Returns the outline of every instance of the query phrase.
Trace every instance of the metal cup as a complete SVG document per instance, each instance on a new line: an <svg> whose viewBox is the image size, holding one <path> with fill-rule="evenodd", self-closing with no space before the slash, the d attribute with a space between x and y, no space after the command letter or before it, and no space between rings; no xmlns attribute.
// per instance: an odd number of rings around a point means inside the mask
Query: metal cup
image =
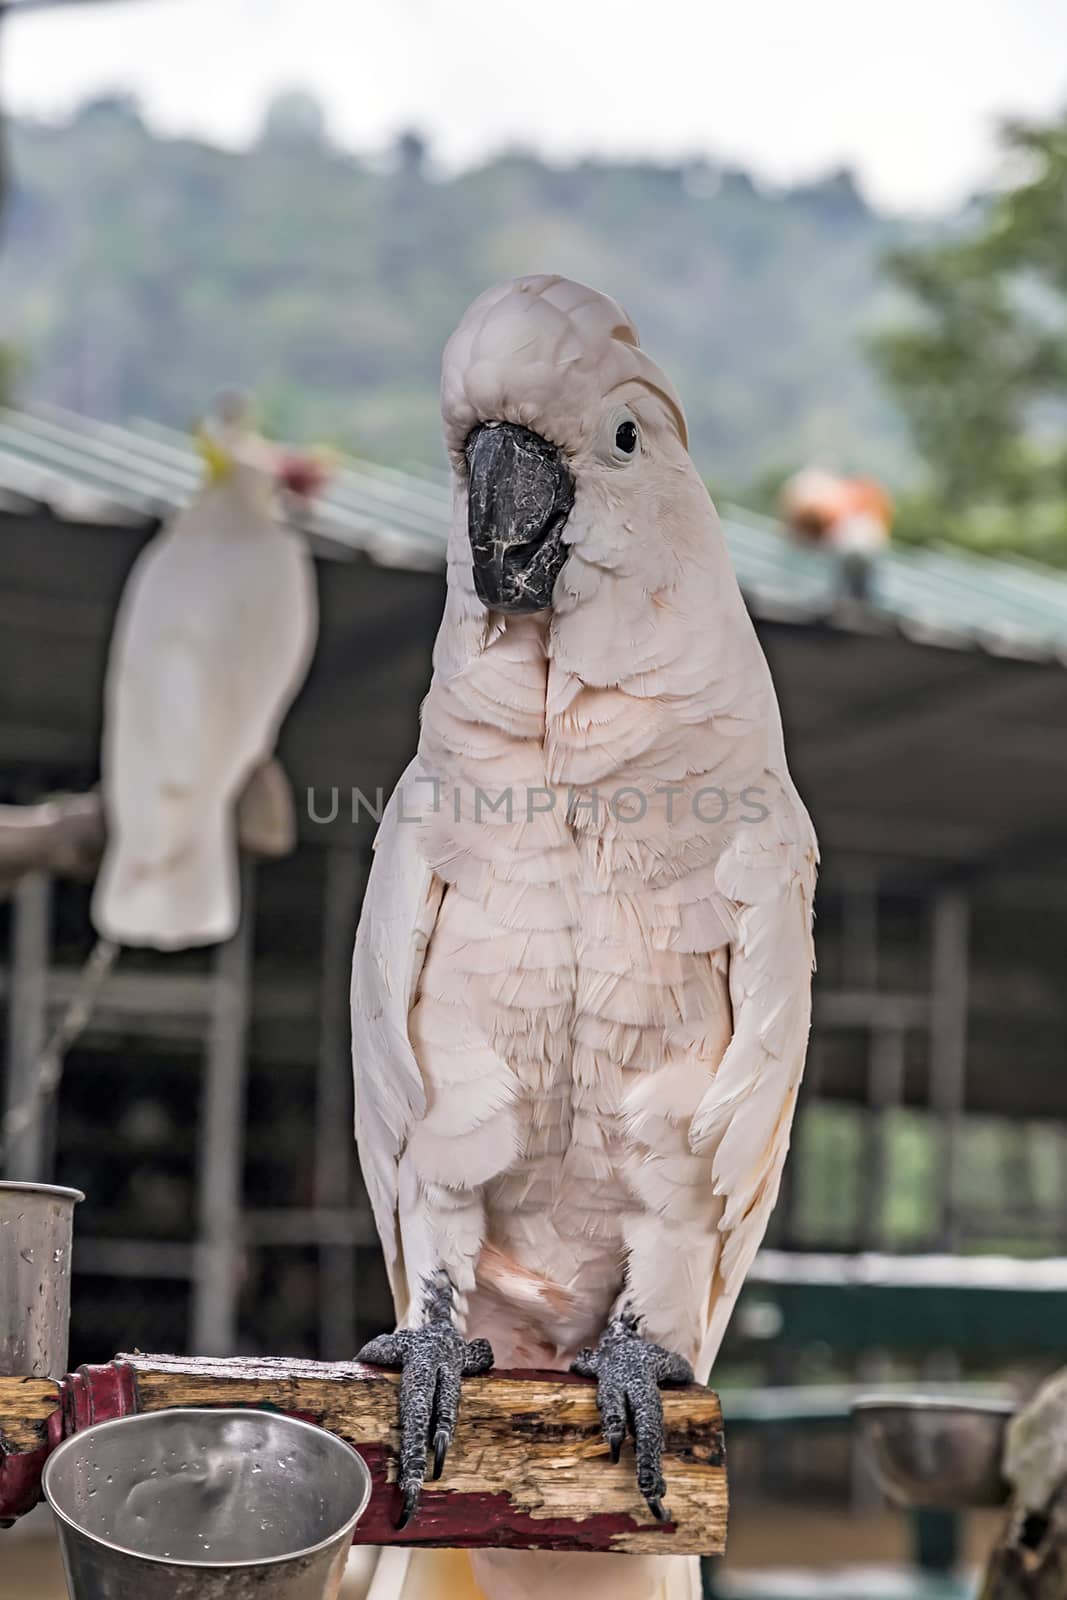
<svg viewBox="0 0 1067 1600"><path fill-rule="evenodd" d="M85 1197L76 1190L23 1182L0 1182L0 1376L61 1377L66 1371L69 1339L71 1250L74 1206Z"/></svg>
<svg viewBox="0 0 1067 1600"><path fill-rule="evenodd" d="M71 1600L336 1600L356 1524L368 1504L372 1482L365 1462L348 1444L319 1428L278 1414L244 1409L177 1409L105 1422L73 1436L51 1454L43 1474L44 1491L57 1519L63 1559Z"/></svg>

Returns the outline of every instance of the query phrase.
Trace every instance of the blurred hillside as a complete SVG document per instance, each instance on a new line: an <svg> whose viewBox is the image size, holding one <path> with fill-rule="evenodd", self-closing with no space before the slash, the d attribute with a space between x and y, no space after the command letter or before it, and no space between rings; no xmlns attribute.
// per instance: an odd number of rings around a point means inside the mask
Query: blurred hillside
<svg viewBox="0 0 1067 1600"><path fill-rule="evenodd" d="M433 174L432 155L413 134L375 163L331 148L315 101L293 94L273 103L256 146L241 154L153 136L132 103L117 97L89 105L64 127L12 125L9 150L14 176L0 259L0 337L16 343L25 364L19 392L106 417L145 415L184 426L222 382L251 384L264 400L268 425L293 437L323 438L384 460L438 459L436 388L441 346L466 303L492 280L525 270L560 270L615 293L635 316L645 343L677 379L689 410L695 458L714 484L737 493L812 457L843 468L906 476L912 460L904 429L864 354L867 336L893 312L896 294L879 275L879 260L912 231L870 210L846 172L805 188L769 193L738 170L591 162L560 168L515 152L447 180Z"/></svg>

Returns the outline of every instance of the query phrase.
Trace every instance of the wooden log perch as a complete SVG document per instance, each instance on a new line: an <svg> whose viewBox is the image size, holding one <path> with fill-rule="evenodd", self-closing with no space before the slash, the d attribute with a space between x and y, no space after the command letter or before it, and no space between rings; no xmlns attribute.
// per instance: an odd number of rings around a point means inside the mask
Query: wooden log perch
<svg viewBox="0 0 1067 1600"><path fill-rule="evenodd" d="M106 824L100 792L95 790L85 794L62 795L33 805L0 805L0 892L10 890L25 874L43 871L53 876L90 880L98 870L106 842ZM277 759L272 759L254 771L238 801L237 826L240 849L252 858L273 859L288 855L295 846L297 829L294 800L289 780Z"/></svg>
<svg viewBox="0 0 1067 1600"><path fill-rule="evenodd" d="M721 1412L716 1394L700 1386L664 1390L666 1502L673 1521L656 1524L638 1492L632 1451L614 1465L601 1435L593 1382L558 1372L500 1372L465 1381L457 1430L440 1483L427 1482L418 1516L400 1533L395 1529L401 1500L396 1486L398 1375L355 1363L323 1364L277 1359L217 1359L122 1355L106 1367L85 1367L61 1381L0 1377L0 1518L29 1510L47 1452L71 1432L114 1417L181 1406L266 1406L321 1425L357 1448L368 1463L374 1484L370 1505L355 1534L358 1543L702 1554L720 1554L725 1546L727 1494Z"/></svg>
<svg viewBox="0 0 1067 1600"><path fill-rule="evenodd" d="M94 875L103 852L105 831L101 799L97 792L81 795L65 795L33 805L0 805L0 889L10 889L25 875L32 872L45 872L57 876L87 879Z"/></svg>

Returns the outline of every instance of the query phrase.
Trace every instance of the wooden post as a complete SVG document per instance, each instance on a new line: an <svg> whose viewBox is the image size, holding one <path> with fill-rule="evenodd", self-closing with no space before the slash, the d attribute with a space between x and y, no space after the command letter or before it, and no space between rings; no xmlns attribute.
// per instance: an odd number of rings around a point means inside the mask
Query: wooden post
<svg viewBox="0 0 1067 1600"><path fill-rule="evenodd" d="M931 979L932 1003L929 1048L929 1101L939 1125L939 1176L941 1187L940 1249L954 1252L959 1246L956 1170L958 1161L959 1127L964 1105L967 1034L969 943L969 902L965 893L957 889L941 889L933 902Z"/></svg>
<svg viewBox="0 0 1067 1600"><path fill-rule="evenodd" d="M325 854L325 879L322 924L322 960L319 1052L316 1095L314 1205L325 1210L345 1211L351 1204L351 1173L354 1147L349 1009L350 974L357 913L367 870L361 856L349 849L329 848ZM329 1360L351 1357L356 1349L356 1314L357 1284L355 1247L326 1241L319 1246L319 1354Z"/></svg>
<svg viewBox="0 0 1067 1600"><path fill-rule="evenodd" d="M8 1111L31 1100L37 1068L47 1039L49 967L52 895L50 878L41 873L33 873L19 880L14 893L12 949L8 1021L6 1107ZM51 1108L39 1104L32 1123L10 1140L3 1174L10 1180L45 1181L45 1167L45 1117Z"/></svg>
<svg viewBox="0 0 1067 1600"><path fill-rule="evenodd" d="M86 1368L62 1381L0 1377L0 1518L29 1510L46 1454L67 1434L112 1417L184 1406L270 1406L321 1425L358 1448L370 1467L374 1486L370 1505L356 1532L358 1543L462 1547L497 1547L705 1555L722 1553L725 1543L727 1493L721 1414L717 1396L700 1386L664 1390L666 1504L674 1521L656 1524L638 1492L631 1448L615 1464L602 1437L593 1383L559 1372L496 1372L464 1384L456 1435L440 1483L427 1482L418 1516L400 1534L395 1528L401 1500L396 1485L398 1375L350 1363L332 1365L282 1360L216 1360L122 1355L108 1366Z"/></svg>
<svg viewBox="0 0 1067 1600"><path fill-rule="evenodd" d="M254 868L246 859L241 867L241 920L234 938L219 948L216 958L215 990L202 1101L203 1142L200 1150L197 1260L192 1321L194 1346L211 1354L233 1350L236 1342L246 1083L246 1044L254 923Z"/></svg>
<svg viewBox="0 0 1067 1600"><path fill-rule="evenodd" d="M904 1081L904 1033L899 1027L875 1026L869 1039L867 1100L864 1135L864 1168L861 1178L861 1217L860 1238L861 1248L872 1250L884 1248L886 1241L886 1198L888 1193L889 1113L901 1104Z"/></svg>
<svg viewBox="0 0 1067 1600"><path fill-rule="evenodd" d="M842 897L842 983L847 990L875 990L878 986L879 924L878 875L874 864L862 860L848 863Z"/></svg>
<svg viewBox="0 0 1067 1600"><path fill-rule="evenodd" d="M867 1091L863 1133L863 1166L860 1176L860 1209L858 1242L861 1249L877 1249L883 1241L889 1130L885 1112L900 1101L903 1073L903 1039L899 1030L874 1024L868 1039L867 1060ZM849 864L843 895L842 976L846 990L877 992L879 960L879 912L877 867L867 861Z"/></svg>

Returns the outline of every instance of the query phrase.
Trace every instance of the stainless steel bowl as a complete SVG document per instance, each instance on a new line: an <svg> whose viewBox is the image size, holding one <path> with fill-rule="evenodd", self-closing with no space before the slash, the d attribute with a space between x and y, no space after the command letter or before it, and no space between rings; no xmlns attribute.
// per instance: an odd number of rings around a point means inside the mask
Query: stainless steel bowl
<svg viewBox="0 0 1067 1600"><path fill-rule="evenodd" d="M133 1416L96 1425L71 1437L52 1454L43 1471L44 1490L55 1515L71 1600L336 1600L354 1530L370 1498L371 1478L363 1459L343 1440L295 1418L249 1409L177 1409Z"/></svg>
<svg viewBox="0 0 1067 1600"><path fill-rule="evenodd" d="M855 1401L852 1415L883 1491L899 1506L954 1509L1001 1506L1010 1491L1002 1473L1006 1431L1016 1407L1009 1401L940 1399L927 1396L868 1396Z"/></svg>

